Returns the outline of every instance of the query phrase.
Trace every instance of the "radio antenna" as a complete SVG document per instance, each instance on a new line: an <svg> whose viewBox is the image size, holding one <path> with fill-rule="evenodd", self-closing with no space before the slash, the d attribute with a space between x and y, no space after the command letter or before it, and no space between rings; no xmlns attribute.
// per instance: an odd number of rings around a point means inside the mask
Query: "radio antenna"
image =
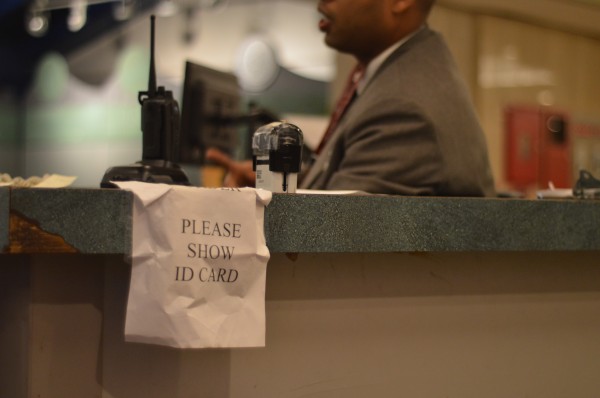
<svg viewBox="0 0 600 398"><path fill-rule="evenodd" d="M148 92L148 96L151 98L155 96L157 88L156 78L154 49L155 47L155 15L151 15L151 26L150 49L150 68L149 75Z"/></svg>

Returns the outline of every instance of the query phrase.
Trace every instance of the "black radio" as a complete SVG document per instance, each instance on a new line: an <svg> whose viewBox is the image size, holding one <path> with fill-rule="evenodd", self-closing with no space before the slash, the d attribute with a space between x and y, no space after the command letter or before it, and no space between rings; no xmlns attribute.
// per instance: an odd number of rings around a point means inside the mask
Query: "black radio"
<svg viewBox="0 0 600 398"><path fill-rule="evenodd" d="M151 37L150 44L151 48L148 90L138 93L138 101L141 106L141 127L143 138L142 160L132 165L113 167L107 170L101 182L100 186L104 188L112 188L117 187L110 181L137 181L183 185L190 185L187 177L182 169L177 164L180 148L180 117L179 106L172 93L161 86L157 88L154 55L155 40L154 36L155 26L155 16L151 15Z"/></svg>

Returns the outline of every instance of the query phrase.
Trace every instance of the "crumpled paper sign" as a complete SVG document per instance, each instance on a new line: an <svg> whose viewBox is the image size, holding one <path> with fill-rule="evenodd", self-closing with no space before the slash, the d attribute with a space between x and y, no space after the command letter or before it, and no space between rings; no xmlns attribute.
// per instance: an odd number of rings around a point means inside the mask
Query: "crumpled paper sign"
<svg viewBox="0 0 600 398"><path fill-rule="evenodd" d="M135 197L133 210L132 269L125 324L125 341L163 345L180 348L235 347L260 347L265 345L265 298L266 266L270 256L264 236L264 207L271 201L271 192L252 188L230 189L213 189L133 182L115 182L122 189L132 191Z"/></svg>

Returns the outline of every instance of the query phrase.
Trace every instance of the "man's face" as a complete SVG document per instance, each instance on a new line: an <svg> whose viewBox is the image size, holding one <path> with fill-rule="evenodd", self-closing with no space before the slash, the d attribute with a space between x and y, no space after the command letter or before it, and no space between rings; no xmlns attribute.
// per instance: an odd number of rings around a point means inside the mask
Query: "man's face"
<svg viewBox="0 0 600 398"><path fill-rule="evenodd" d="M380 46L388 46L385 42L386 33L385 29L388 23L390 13L388 0L319 0L318 9L323 17L319 23L319 29L325 33L325 44L339 51L349 53L361 58L368 57L370 52L378 51Z"/></svg>

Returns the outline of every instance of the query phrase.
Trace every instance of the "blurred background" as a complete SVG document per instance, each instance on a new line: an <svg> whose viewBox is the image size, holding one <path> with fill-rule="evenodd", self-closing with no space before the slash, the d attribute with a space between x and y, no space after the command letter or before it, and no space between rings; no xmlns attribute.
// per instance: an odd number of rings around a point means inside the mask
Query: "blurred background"
<svg viewBox="0 0 600 398"><path fill-rule="evenodd" d="M141 160L140 106L136 94L147 89L150 52L149 15L156 14L156 67L158 84L172 91L181 106L186 60L235 75L240 83L241 112L254 103L298 125L305 133L309 144L316 142L325 127L331 105L335 100L353 61L326 48L317 27L319 17L314 0L1 0L0 5L0 172L23 177L53 173L77 176L76 187L97 187L107 168ZM557 187L571 188L582 168L600 177L600 0L439 0L429 24L445 36L470 89L488 140L493 170L499 190L520 192L527 196L550 183ZM199 166L185 165L191 173Z"/></svg>

